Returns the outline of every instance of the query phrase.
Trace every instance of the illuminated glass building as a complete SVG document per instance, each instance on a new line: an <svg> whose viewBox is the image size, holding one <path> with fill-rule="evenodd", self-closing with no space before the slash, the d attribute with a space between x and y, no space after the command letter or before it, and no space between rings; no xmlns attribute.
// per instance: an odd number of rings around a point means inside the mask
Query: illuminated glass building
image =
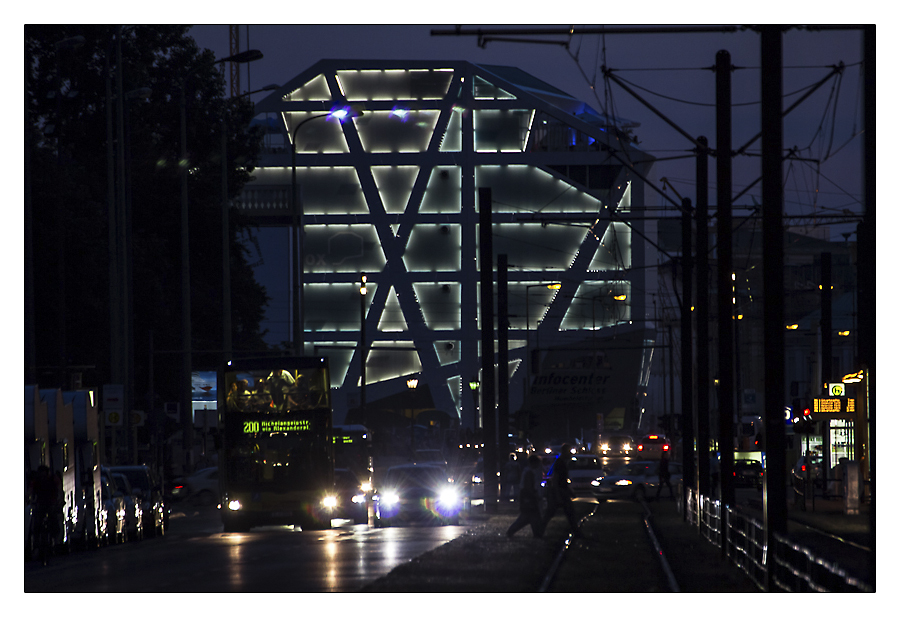
<svg viewBox="0 0 900 617"><path fill-rule="evenodd" d="M256 105L257 121L267 125L266 152L237 205L262 226L288 226L292 224L291 189L295 185L304 233L301 307L304 353L327 355L331 362L336 422L402 423L413 407L420 423L458 421L463 428L476 428L481 419L469 383L479 379L481 363L479 311L478 187L492 188L494 254L508 257L509 405L511 417L524 407L535 412L530 426L558 424L564 412L567 432L594 427L599 415L627 427L636 423L650 362L644 293L644 244L631 239L644 228L642 219L628 220L643 202L643 178L654 159L636 148L623 126L616 128L586 104L516 68L456 62L343 61L322 60ZM359 415L361 356L366 354L365 416ZM360 280L366 274L364 347L361 343ZM343 123L328 113L339 107L355 110ZM420 381L413 396L406 381L414 376Z"/></svg>

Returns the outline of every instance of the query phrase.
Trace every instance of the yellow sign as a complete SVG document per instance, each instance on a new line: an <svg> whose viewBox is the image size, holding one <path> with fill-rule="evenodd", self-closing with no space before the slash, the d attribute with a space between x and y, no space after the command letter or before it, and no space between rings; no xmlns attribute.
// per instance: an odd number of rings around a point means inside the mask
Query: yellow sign
<svg viewBox="0 0 900 617"><path fill-rule="evenodd" d="M855 414L855 398L841 397L817 398L813 400L813 414Z"/></svg>
<svg viewBox="0 0 900 617"><path fill-rule="evenodd" d="M836 397L841 397L846 396L845 385L839 382L840 383L827 383L829 396Z"/></svg>

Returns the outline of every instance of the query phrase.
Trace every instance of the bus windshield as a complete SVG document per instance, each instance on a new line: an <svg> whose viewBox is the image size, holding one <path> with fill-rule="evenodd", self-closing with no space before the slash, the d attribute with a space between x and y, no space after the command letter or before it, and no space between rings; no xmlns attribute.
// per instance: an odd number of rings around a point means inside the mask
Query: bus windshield
<svg viewBox="0 0 900 617"><path fill-rule="evenodd" d="M228 529L240 529L279 522L318 526L330 521L326 506L334 481L334 451L328 365L326 358L282 358L229 361L220 375L220 425L223 437L219 460L220 478L224 499L223 519Z"/></svg>

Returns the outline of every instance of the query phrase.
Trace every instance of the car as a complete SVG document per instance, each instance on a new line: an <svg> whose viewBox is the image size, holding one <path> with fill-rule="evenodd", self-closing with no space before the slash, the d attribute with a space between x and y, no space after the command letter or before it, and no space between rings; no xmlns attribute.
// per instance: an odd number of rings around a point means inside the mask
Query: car
<svg viewBox="0 0 900 617"><path fill-rule="evenodd" d="M169 510L162 493L162 488L155 475L147 465L110 466L110 471L126 476L133 489L139 492L141 499L145 523L144 528L145 533L152 535L163 535L166 531L168 524Z"/></svg>
<svg viewBox="0 0 900 617"><path fill-rule="evenodd" d="M591 481L602 475L603 475L603 466L600 460L596 455L584 454L571 454L568 458L569 484L571 488L576 496L590 496L592 493Z"/></svg>
<svg viewBox="0 0 900 617"><path fill-rule="evenodd" d="M375 522L376 527L387 526L407 522L417 522L459 525L459 516L464 501L462 493L448 475L446 469L438 465L407 464L390 467L385 473L373 495Z"/></svg>
<svg viewBox="0 0 900 617"><path fill-rule="evenodd" d="M808 478L814 487L821 487L823 475L822 472L822 459L818 457L811 458L804 455L799 457L791 472L792 480L794 487L801 490Z"/></svg>
<svg viewBox="0 0 900 617"><path fill-rule="evenodd" d="M218 474L218 467L208 467L199 470L184 478L182 483L184 487L182 499L187 499L190 504L194 506L210 506L220 503L220 492Z"/></svg>
<svg viewBox="0 0 900 617"><path fill-rule="evenodd" d="M593 496L599 500L629 498L636 499L654 495L659 481L658 471L659 467L659 461L634 461L616 469L609 474L597 478L591 482ZM670 485L674 487L682 480L682 468L680 463L669 462Z"/></svg>
<svg viewBox="0 0 900 617"><path fill-rule="evenodd" d="M642 460L660 459L663 452L667 452L671 457L672 451L671 444L665 436L657 434L651 434L643 437L638 444L636 450L637 457Z"/></svg>
<svg viewBox="0 0 900 617"><path fill-rule="evenodd" d="M734 460L734 469L733 473L735 486L748 486L756 488L762 487L763 479L763 470L761 462L753 459Z"/></svg>
<svg viewBox="0 0 900 617"><path fill-rule="evenodd" d="M105 512L106 530L106 535L105 540L107 544L118 544L125 541L126 537L126 528L125 524L126 514L126 507L124 495L116 490L116 485L110 483L109 478L105 475L101 473L101 498Z"/></svg>
<svg viewBox="0 0 900 617"><path fill-rule="evenodd" d="M607 436L602 436L598 445L598 450L601 456L632 456L635 451L635 446L634 441L629 435L611 435Z"/></svg>
<svg viewBox="0 0 900 617"><path fill-rule="evenodd" d="M357 524L368 524L368 504L366 491L363 484L352 470L343 468L335 468L334 473L335 480L334 485L337 502L333 511L333 518L351 519Z"/></svg>
<svg viewBox="0 0 900 617"><path fill-rule="evenodd" d="M144 519L140 494L134 492L126 476L111 471L107 468L106 477L114 495L119 496L123 499L125 508L125 536L130 539L141 540L144 536Z"/></svg>

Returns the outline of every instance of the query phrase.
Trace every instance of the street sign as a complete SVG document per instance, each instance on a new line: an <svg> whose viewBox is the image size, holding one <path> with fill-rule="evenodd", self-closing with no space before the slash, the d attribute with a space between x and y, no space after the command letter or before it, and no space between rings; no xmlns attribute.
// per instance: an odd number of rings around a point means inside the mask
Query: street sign
<svg viewBox="0 0 900 617"><path fill-rule="evenodd" d="M124 422L124 386L121 384L105 384L102 389L103 401L103 413L106 426L123 426Z"/></svg>
<svg viewBox="0 0 900 617"><path fill-rule="evenodd" d="M841 382L836 383L831 383L827 384L828 392L829 396L834 397L841 397L846 396L845 385Z"/></svg>
<svg viewBox="0 0 900 617"><path fill-rule="evenodd" d="M144 411L136 410L131 410L131 423L132 427L137 427L144 426L146 418L146 415Z"/></svg>
<svg viewBox="0 0 900 617"><path fill-rule="evenodd" d="M123 426L124 422L124 414L118 411L104 411L105 424L106 426L119 427Z"/></svg>

